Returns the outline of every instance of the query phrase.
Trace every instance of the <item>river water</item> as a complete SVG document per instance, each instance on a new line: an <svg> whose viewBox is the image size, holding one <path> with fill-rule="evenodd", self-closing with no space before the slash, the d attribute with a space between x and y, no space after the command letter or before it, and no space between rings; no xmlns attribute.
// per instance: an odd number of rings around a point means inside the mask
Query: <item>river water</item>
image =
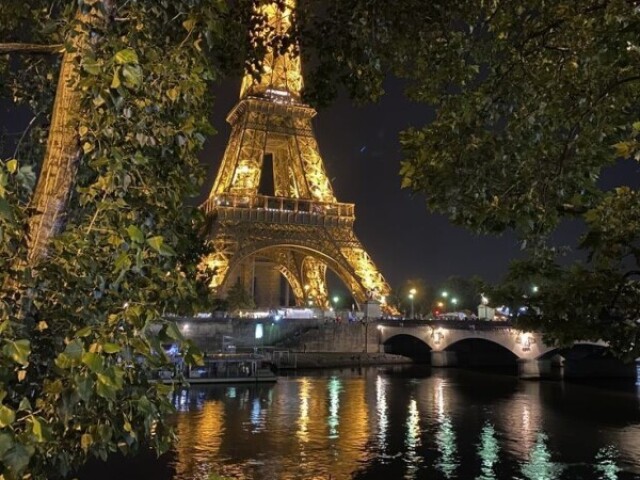
<svg viewBox="0 0 640 480"><path fill-rule="evenodd" d="M279 378L278 384L201 386L178 392L174 399L178 412L175 419L179 440L176 450L161 460L163 474L151 474L151 468L125 470L136 473L129 478L171 478L175 480L209 480L213 473L238 480L445 479L517 479L521 480L640 479L640 398L633 382L621 386L567 383L558 381L521 381L512 376L424 367L395 367L305 373ZM118 474L118 480L127 480L127 475Z"/></svg>

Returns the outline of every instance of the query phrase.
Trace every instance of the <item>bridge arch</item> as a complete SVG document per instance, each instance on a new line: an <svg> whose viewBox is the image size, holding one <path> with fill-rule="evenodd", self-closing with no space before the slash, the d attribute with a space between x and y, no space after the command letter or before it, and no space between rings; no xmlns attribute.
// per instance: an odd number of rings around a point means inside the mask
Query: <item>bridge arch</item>
<svg viewBox="0 0 640 480"><path fill-rule="evenodd" d="M430 359L432 348L427 342L417 336L410 334L403 334L401 333L388 338L387 340L382 343L383 347L385 353L399 355L410 358L415 362L424 363L430 362Z"/></svg>
<svg viewBox="0 0 640 480"><path fill-rule="evenodd" d="M448 344L442 351L455 353L456 365L463 367L474 367L478 368L487 367L507 367L516 368L519 357L514 351L502 342L487 338L468 337L456 340Z"/></svg>

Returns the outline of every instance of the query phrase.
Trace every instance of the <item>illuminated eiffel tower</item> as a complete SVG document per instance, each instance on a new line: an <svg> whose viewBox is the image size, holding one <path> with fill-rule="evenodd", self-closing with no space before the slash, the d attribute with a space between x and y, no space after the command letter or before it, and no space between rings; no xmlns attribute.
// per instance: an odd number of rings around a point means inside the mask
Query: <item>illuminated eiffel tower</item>
<svg viewBox="0 0 640 480"><path fill-rule="evenodd" d="M272 49L267 49L259 84L251 74L246 74L242 83L239 101L226 118L232 127L230 139L208 199L202 206L210 221L209 237L215 251L204 262L215 271L211 287L217 296L223 297L232 285L238 282L251 293L258 307L289 305L291 291L296 305L329 306L326 276L328 267L342 280L358 304L372 298L384 303L389 287L354 233L354 204L337 203L310 123L316 111L300 101L303 82L299 56L293 54L293 46L286 52L275 56ZM295 0L286 0L285 5L278 7L275 3L259 6L257 13L267 20L263 30L255 35L254 40L275 35L285 35L291 27L291 20L295 7Z"/></svg>

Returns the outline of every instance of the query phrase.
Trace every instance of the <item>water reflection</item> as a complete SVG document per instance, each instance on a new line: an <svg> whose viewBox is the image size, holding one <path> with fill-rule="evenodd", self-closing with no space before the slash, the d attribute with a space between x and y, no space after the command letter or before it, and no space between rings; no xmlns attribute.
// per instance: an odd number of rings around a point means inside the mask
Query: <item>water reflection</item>
<svg viewBox="0 0 640 480"><path fill-rule="evenodd" d="M418 455L417 451L420 444L420 436L419 415L416 399L411 399L408 410L408 417L406 422L405 459L407 466L405 478L408 479L414 479L418 471L421 461L420 455Z"/></svg>
<svg viewBox="0 0 640 480"><path fill-rule="evenodd" d="M330 379L328 386L329 394L329 416L328 420L329 432L329 438L338 438L339 414L339 408L340 380L335 376Z"/></svg>
<svg viewBox="0 0 640 480"><path fill-rule="evenodd" d="M395 478L416 479L421 478L573 480L591 478L607 480L640 479L640 412L634 385L631 392L612 395L606 391L584 386L523 382L507 377L496 377L450 371L417 377L376 370L364 370L362 374L341 372L330 376L312 375L280 379L276 385L224 386L201 387L178 393L173 399L177 407L176 424L179 440L172 463L176 480L207 480L212 472L239 480L308 479L325 480ZM584 413L578 405L589 406Z"/></svg>
<svg viewBox="0 0 640 480"><path fill-rule="evenodd" d="M457 456L456 437L451 420L448 416L444 416L440 423L440 425L436 435L436 444L441 455L440 459L436 462L436 468L442 472L447 479L453 478L456 470L459 464Z"/></svg>
<svg viewBox="0 0 640 480"><path fill-rule="evenodd" d="M378 447L381 452L384 452L386 448L386 440L388 423L386 391L387 379L378 374L376 377L376 400L375 402L378 425L377 432Z"/></svg>
<svg viewBox="0 0 640 480"><path fill-rule="evenodd" d="M538 432L536 442L530 454L529 461L522 466L522 473L528 480L555 480L559 475L561 471L560 466L551 461L551 454L547 447L547 435Z"/></svg>
<svg viewBox="0 0 640 480"><path fill-rule="evenodd" d="M596 462L595 469L598 473L601 480L618 480L618 474L621 470L617 464L618 451L611 446L601 448L596 456Z"/></svg>
<svg viewBox="0 0 640 480"><path fill-rule="evenodd" d="M495 429L491 424L487 423L482 430L478 447L478 454L481 460L481 474L477 478L477 480L496 480L496 475L494 469L495 464L498 462L498 454L500 450L496 436Z"/></svg>

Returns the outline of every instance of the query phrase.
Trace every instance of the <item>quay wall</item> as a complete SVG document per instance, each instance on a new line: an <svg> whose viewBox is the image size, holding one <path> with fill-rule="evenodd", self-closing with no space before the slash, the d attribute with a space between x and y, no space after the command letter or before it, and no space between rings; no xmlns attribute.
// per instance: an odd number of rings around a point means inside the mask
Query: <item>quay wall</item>
<svg viewBox="0 0 640 480"><path fill-rule="evenodd" d="M361 322L341 323L316 319L284 319L279 321L246 319L219 319L180 318L175 320L183 335L194 342L204 352L220 351L224 345L233 345L239 350L249 350L255 347L266 347L303 352L349 352L378 353L383 351L377 326ZM256 339L256 329L258 324L262 325L262 338Z"/></svg>

